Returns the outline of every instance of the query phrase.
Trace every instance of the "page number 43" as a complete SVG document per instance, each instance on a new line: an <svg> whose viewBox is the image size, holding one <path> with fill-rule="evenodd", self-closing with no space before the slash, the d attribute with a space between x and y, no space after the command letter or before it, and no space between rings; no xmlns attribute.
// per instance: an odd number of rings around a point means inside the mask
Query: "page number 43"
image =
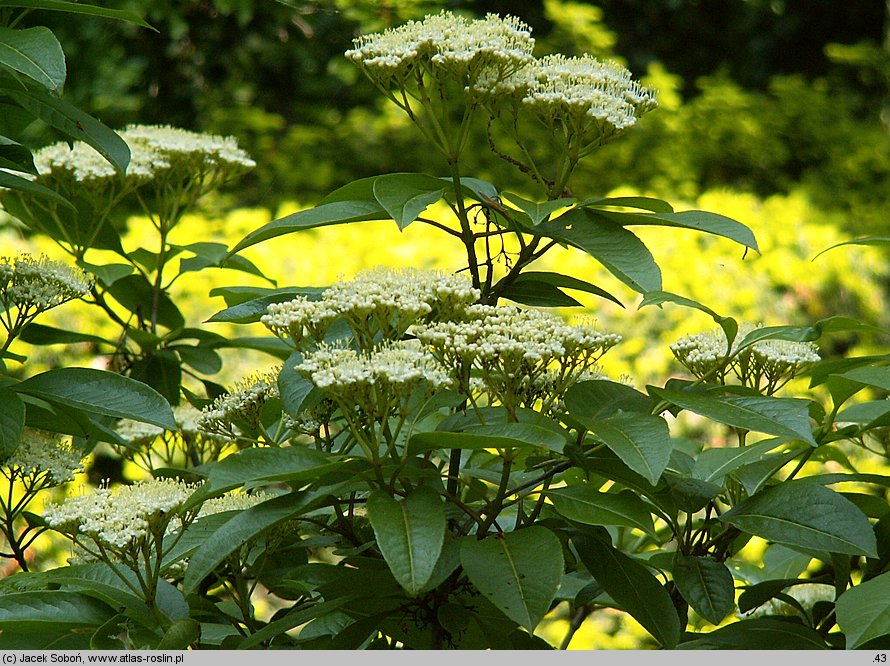
<svg viewBox="0 0 890 666"><path fill-rule="evenodd" d="M887 654L885 653L879 653L874 657L873 662L878 663L887 663Z"/></svg>

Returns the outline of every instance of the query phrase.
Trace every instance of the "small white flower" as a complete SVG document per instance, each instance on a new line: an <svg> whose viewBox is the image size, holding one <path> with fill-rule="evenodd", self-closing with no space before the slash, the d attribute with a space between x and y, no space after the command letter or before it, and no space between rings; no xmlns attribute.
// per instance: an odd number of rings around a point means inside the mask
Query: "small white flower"
<svg viewBox="0 0 890 666"><path fill-rule="evenodd" d="M234 438L236 423L243 422L255 427L258 423L261 410L266 401L279 396L277 381L278 369L268 372L250 376L235 385L230 393L220 396L210 405L203 409L197 421L197 428L200 432Z"/></svg>
<svg viewBox="0 0 890 666"><path fill-rule="evenodd" d="M239 511L247 509L274 497L273 495L263 492L257 492L249 494L244 492L231 492L221 496L207 500L202 504L197 516L199 518L227 511Z"/></svg>
<svg viewBox="0 0 890 666"><path fill-rule="evenodd" d="M152 535L156 537L166 532L172 521L176 519L182 520L180 509L196 487L173 479L153 479L119 487L114 491L103 487L90 494L71 496L59 504L47 504L42 515L51 528L72 535L85 535L101 546L121 551L136 547Z"/></svg>
<svg viewBox="0 0 890 666"><path fill-rule="evenodd" d="M34 256L26 253L11 257L0 257L0 301L6 308L31 309L38 311L45 311L68 301L82 297L89 293L92 283L84 271L58 261L51 260L44 255Z"/></svg>
<svg viewBox="0 0 890 666"><path fill-rule="evenodd" d="M72 447L70 438L43 430L28 427L24 430L20 444L13 454L2 465L9 469L13 475L26 476L46 473L52 485L57 485L74 479L75 474L82 472L84 456Z"/></svg>

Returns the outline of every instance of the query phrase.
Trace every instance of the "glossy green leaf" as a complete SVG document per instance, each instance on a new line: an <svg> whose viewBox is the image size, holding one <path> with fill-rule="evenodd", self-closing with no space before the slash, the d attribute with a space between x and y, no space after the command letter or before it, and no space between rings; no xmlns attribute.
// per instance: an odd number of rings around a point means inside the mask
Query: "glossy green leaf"
<svg viewBox="0 0 890 666"><path fill-rule="evenodd" d="M655 536L650 506L632 491L626 490L616 493L600 492L590 486L582 485L571 485L547 491L547 495L551 500L555 509L563 516L576 522L591 525L632 527Z"/></svg>
<svg viewBox="0 0 890 666"><path fill-rule="evenodd" d="M279 392L285 411L292 416L295 417L308 406L317 402L322 397L322 393L307 379L291 368L300 362L291 357L282 368L277 381Z"/></svg>
<svg viewBox="0 0 890 666"><path fill-rule="evenodd" d="M210 317L209 322L251 323L258 322L266 312L269 305L276 303L287 302L299 297L306 297L312 300L317 300L325 290L323 288L309 287L293 287L274 290L263 290L271 292L254 298L238 302ZM219 291L213 290L210 295L218 295Z"/></svg>
<svg viewBox="0 0 890 666"><path fill-rule="evenodd" d="M640 474L652 484L657 483L669 461L672 448L668 426L663 418L644 414L620 413L604 419L593 419L569 412L594 435L601 440L632 470Z"/></svg>
<svg viewBox="0 0 890 666"><path fill-rule="evenodd" d="M725 564L709 557L689 556L678 554L672 570L674 581L683 597L698 614L713 624L719 624L735 607L735 594L733 576Z"/></svg>
<svg viewBox="0 0 890 666"><path fill-rule="evenodd" d="M0 187L23 192L50 199L66 207L71 208L72 204L66 199L52 190L44 186L21 177L4 171L0 171Z"/></svg>
<svg viewBox="0 0 890 666"><path fill-rule="evenodd" d="M187 594L192 593L209 574L231 553L270 527L303 514L319 501L316 495L308 493L292 493L276 497L237 513L214 532L206 540L191 556L182 587Z"/></svg>
<svg viewBox="0 0 890 666"><path fill-rule="evenodd" d="M130 151L125 141L99 121L63 100L43 90L30 87L26 89L7 90L6 94L22 107L49 125L64 132L74 139L86 142L94 148L118 169L123 172L129 163Z"/></svg>
<svg viewBox="0 0 890 666"><path fill-rule="evenodd" d="M748 227L737 221L722 215L710 212L697 210L690 210L677 213L623 213L604 211L598 211L598 214L608 218L624 226L663 226L689 229L723 237L734 241L759 253L758 245L753 233Z"/></svg>
<svg viewBox="0 0 890 666"><path fill-rule="evenodd" d="M583 304L567 294L557 287L548 283L529 280L525 280L521 282L515 282L507 286L499 295L503 298L518 303L535 307L578 307Z"/></svg>
<svg viewBox="0 0 890 666"><path fill-rule="evenodd" d="M199 640L200 636L200 625L196 620L189 618L184 618L175 621L166 631L161 640L153 649L158 650L186 650L191 645Z"/></svg>
<svg viewBox="0 0 890 666"><path fill-rule="evenodd" d="M881 400L867 401L855 404L839 412L835 420L838 423L854 423L862 426L866 429L890 425L890 401L885 399Z"/></svg>
<svg viewBox="0 0 890 666"><path fill-rule="evenodd" d="M697 457L692 473L694 477L709 482L722 483L725 476L731 473L741 466L763 460L766 454L786 444L787 440L783 438L774 438L743 447L715 448L709 448L705 450Z"/></svg>
<svg viewBox="0 0 890 666"><path fill-rule="evenodd" d="M573 198L564 198L540 202L535 202L531 201L512 193L506 192L502 193L503 198L528 215L533 225L537 226L555 212L572 205L576 200Z"/></svg>
<svg viewBox="0 0 890 666"><path fill-rule="evenodd" d="M536 290L545 295L557 292L567 299L577 304L575 300L563 293L561 289L571 289L593 294L611 301L624 308L622 303L615 297L601 288L587 282L557 273L537 271L528 271L520 274L510 286L501 293L505 298L530 305L537 304L516 297L517 294L521 295L528 294L534 295ZM548 287L551 291L546 291Z"/></svg>
<svg viewBox="0 0 890 666"><path fill-rule="evenodd" d="M72 344L86 342L115 346L112 342L95 335L32 323L25 327L19 337L22 341L35 345Z"/></svg>
<svg viewBox="0 0 890 666"><path fill-rule="evenodd" d="M107 292L119 303L129 311L147 321L151 318L154 295L153 287L142 274L134 274L122 278L116 281L108 287ZM156 323L172 330L185 326L185 319L176 305L166 293L161 292L158 296L156 318Z"/></svg>
<svg viewBox="0 0 890 666"><path fill-rule="evenodd" d="M193 257L181 259L179 273L199 271L211 267L215 268L235 270L259 277L273 284L276 282L268 278L254 263L243 257L228 254L226 244L211 242L199 242L181 246L171 245L172 249L193 253Z"/></svg>
<svg viewBox="0 0 890 666"><path fill-rule="evenodd" d="M653 404L653 400L648 396L627 385L608 380L591 380L575 383L567 390L564 401L567 410L574 418L601 419L616 415L620 411L648 414Z"/></svg>
<svg viewBox="0 0 890 666"><path fill-rule="evenodd" d="M839 494L821 485L801 480L781 483L757 493L722 515L720 519L747 533L775 542L816 550L855 555L876 556L875 535L867 518L854 504Z"/></svg>
<svg viewBox="0 0 890 666"><path fill-rule="evenodd" d="M890 237L882 236L871 236L842 242L833 245L821 251L813 257L813 261L823 254L833 249L844 246L867 246L890 247Z"/></svg>
<svg viewBox="0 0 890 666"><path fill-rule="evenodd" d="M33 156L30 150L20 143L0 134L0 167L12 170L36 175L37 171L33 161Z"/></svg>
<svg viewBox="0 0 890 666"><path fill-rule="evenodd" d="M758 618L732 623L706 634L691 635L697 638L683 643L677 646L682 649L751 650L771 651L780 650L801 650L828 649L825 641L816 631L799 623L767 618Z"/></svg>
<svg viewBox="0 0 890 666"><path fill-rule="evenodd" d="M211 375L219 372L222 368L222 358L215 350L205 347L200 346L170 345L171 351L175 351L180 358L183 364L200 373Z"/></svg>
<svg viewBox="0 0 890 666"><path fill-rule="evenodd" d="M881 389L886 391L890 391L890 367L886 366L874 367L876 366L869 366L867 367L861 367L849 370L838 375L839 377L856 382Z"/></svg>
<svg viewBox="0 0 890 666"><path fill-rule="evenodd" d="M846 590L838 599L836 604L837 622L846 635L846 649L855 649L876 638L890 635L890 571Z"/></svg>
<svg viewBox="0 0 890 666"><path fill-rule="evenodd" d="M720 315L705 305L688 298L664 291L653 291L645 294L638 307L641 308L650 305L660 306L665 303L671 303L699 310L709 315L723 330L727 338L727 353L738 332L738 322L733 318Z"/></svg>
<svg viewBox="0 0 890 666"><path fill-rule="evenodd" d="M466 427L460 432L437 431L416 433L409 439L409 450L411 455L437 449L504 449L527 445L561 451L567 441L562 434L551 429L529 423L494 423Z"/></svg>
<svg viewBox="0 0 890 666"><path fill-rule="evenodd" d="M170 405L157 391L142 383L114 373L88 368L60 368L36 375L14 386L16 392L34 396L50 402L101 415L129 419L152 424L171 430L177 430Z"/></svg>
<svg viewBox="0 0 890 666"><path fill-rule="evenodd" d="M288 215L270 222L246 236L229 253L234 254L250 246L283 235L323 226L365 221L389 219L389 215L383 207L376 201L358 200L360 201L334 201Z"/></svg>
<svg viewBox="0 0 890 666"><path fill-rule="evenodd" d="M13 391L4 387L0 392L0 462L7 460L18 448L20 444L25 423L25 405L19 396Z"/></svg>
<svg viewBox="0 0 890 666"><path fill-rule="evenodd" d="M661 273L651 254L639 238L619 224L599 217L587 209L574 209L556 219L542 223L535 228L536 233L574 246L586 252L599 262L617 278L639 293L661 289Z"/></svg>
<svg viewBox="0 0 890 666"><path fill-rule="evenodd" d="M373 183L373 193L377 201L387 212L402 230L415 220L430 205L442 199L447 185L443 180L422 173L395 173L378 176Z"/></svg>
<svg viewBox="0 0 890 666"><path fill-rule="evenodd" d="M244 486L251 487L273 479L289 476L297 477L302 474L309 474L314 470L321 468L337 459L316 450L300 447L286 447L284 448L247 448L230 455L215 463L210 470L207 481L188 501L189 506L227 491Z"/></svg>
<svg viewBox="0 0 890 666"><path fill-rule="evenodd" d="M409 595L416 596L425 590L442 550L446 528L444 502L438 493L429 486L418 486L406 499L399 501L382 491L377 491L370 496L367 503L367 511L379 548L393 575Z"/></svg>
<svg viewBox="0 0 890 666"><path fill-rule="evenodd" d="M613 600L643 626L663 647L672 648L678 643L681 630L679 618L668 592L646 567L598 538L584 534L577 534L573 540L581 560L599 584Z"/></svg>
<svg viewBox="0 0 890 666"><path fill-rule="evenodd" d="M549 609L558 589L564 568L562 548L559 540L552 532L541 526L533 526L518 531L488 536L481 540L471 537L466 537L461 546L461 563L470 581L482 594L508 617L529 631L533 631Z"/></svg>
<svg viewBox="0 0 890 666"><path fill-rule="evenodd" d="M5 7L18 7L33 10L39 10L58 11L68 13L89 15L128 22L153 30L152 26L147 23L137 14L131 11L107 8L80 2L73 2L65 0L3 0L0 4Z"/></svg>
<svg viewBox="0 0 890 666"><path fill-rule="evenodd" d="M614 207L634 208L659 213L673 213L675 209L667 202L662 200L649 197L629 196L631 197L589 198L577 204L580 207L589 207L593 208Z"/></svg>
<svg viewBox="0 0 890 666"><path fill-rule="evenodd" d="M5 67L25 75L41 86L50 91L57 92L62 89L66 76L65 57L61 46L52 32L46 27L36 27L21 29L0 28L0 68Z"/></svg>
<svg viewBox="0 0 890 666"><path fill-rule="evenodd" d="M809 407L810 401L802 399L766 397L723 396L698 392L665 389L649 386L650 393L673 404L721 423L743 429L783 437L788 437L805 441L813 446L817 445L812 433L809 421Z"/></svg>
<svg viewBox="0 0 890 666"><path fill-rule="evenodd" d="M161 350L153 350L142 358L136 360L130 368L130 377L152 388L162 395L171 405L178 405L180 400L180 390L182 378L182 368L176 354L171 351Z"/></svg>
<svg viewBox="0 0 890 666"><path fill-rule="evenodd" d="M110 619L115 613L109 606L89 596L70 591L52 590L39 590L0 595L0 628L4 631L26 631L30 632L63 631L74 628L87 627L98 627Z"/></svg>

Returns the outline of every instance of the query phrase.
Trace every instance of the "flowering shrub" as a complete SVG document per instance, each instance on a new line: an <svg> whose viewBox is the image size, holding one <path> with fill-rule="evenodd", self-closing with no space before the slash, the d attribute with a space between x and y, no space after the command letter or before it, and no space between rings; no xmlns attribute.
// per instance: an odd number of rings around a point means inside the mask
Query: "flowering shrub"
<svg viewBox="0 0 890 666"><path fill-rule="evenodd" d="M632 226L691 229L758 252L753 232L736 220L646 197L577 197L572 175L585 155L629 130L656 105L656 96L621 67L586 56L533 58L530 29L516 18L465 19L446 12L359 40L347 54L441 154L447 176L398 172L347 183L313 207L258 227L231 249L216 243L172 244L168 235L200 197L253 164L232 140L164 128L130 127L120 133L132 153L126 173L105 166L87 145L38 152L36 184L57 191L71 207L24 190L3 193L3 204L36 232L50 236L95 278L31 311L13 287L20 260L6 260L1 295L31 319L8 318L5 359L21 362L9 349L16 339L61 342L71 334L32 323L41 310L78 296L93 303L121 328L114 373L72 367L0 384L5 465L31 496L70 475L47 463L22 462L32 427L68 435L79 452L105 441L152 476L132 485L74 493L26 517L20 504L6 510L8 525L26 520L25 533L3 530L22 569L30 530L54 530L73 542L71 565L0 581L0 641L27 630L29 619L53 612L33 647L56 644L109 648L549 648L538 633L546 616L568 618L560 644L566 648L585 619L607 608L631 615L661 648L791 648L880 646L890 633L886 476L859 472L853 459L885 460L887 451L870 445L887 427L890 403L869 394L890 389L886 355L823 360L817 340L835 333L884 333L875 327L840 315L787 327L747 324L662 287L660 268ZM184 274L214 267L262 273L238 253L254 245L317 227L371 221L427 224L460 249L466 263L453 271L373 268L325 287L235 287L219 290L227 305L212 321L263 324L270 336L232 340L187 326L167 291ZM682 337L671 346L681 375L659 387L605 374L600 359L623 340L590 317L567 321L553 309L579 305L566 291L581 291L617 304L620 298L581 277L529 267L558 245L584 253L649 306L686 308L709 316L719 328ZM462 172L471 123L488 125L490 149L529 178L529 193L513 194ZM125 251L111 218L118 203L136 200L157 231L157 248ZM259 349L275 362L224 390L209 379L220 367L219 348ZM741 553L754 538L799 559L797 568L751 567ZM696 416L724 434L725 446L683 428L681 414ZM98 249L115 251L124 264L93 264ZM807 375L814 390L786 396ZM441 201L451 214L434 217L428 209ZM836 464L829 475L817 463L827 458ZM61 271L37 271L48 284ZM831 489L855 482L856 493Z"/></svg>

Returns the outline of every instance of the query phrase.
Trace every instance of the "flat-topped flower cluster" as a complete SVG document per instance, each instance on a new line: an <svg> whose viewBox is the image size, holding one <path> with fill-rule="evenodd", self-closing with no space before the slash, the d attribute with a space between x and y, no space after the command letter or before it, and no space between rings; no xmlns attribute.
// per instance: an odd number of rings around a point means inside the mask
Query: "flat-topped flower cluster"
<svg viewBox="0 0 890 666"><path fill-rule="evenodd" d="M113 490L106 487L98 488L94 493L72 496L57 504L51 503L44 508L43 515L49 527L74 537L82 547L89 548L88 544L76 537L85 537L102 550L109 549L119 555L131 551L135 554L148 539L161 539L172 525L181 524L189 518L179 512L196 487L174 479L153 479L119 487Z"/></svg>
<svg viewBox="0 0 890 666"><path fill-rule="evenodd" d="M211 169L236 171L253 168L256 164L237 144L235 138L193 132L169 126L131 125L118 132L130 149L130 159L126 176L137 183L152 179L173 168L184 168L198 175ZM61 178L67 176L80 183L121 177L112 164L93 148L84 142L60 142L40 149L34 155L35 168L40 176Z"/></svg>
<svg viewBox="0 0 890 666"><path fill-rule="evenodd" d="M409 401L418 391L429 394L446 389L462 392L472 403L549 409L557 405L568 388L575 382L604 377L596 361L622 338L599 330L591 320L571 325L552 313L515 307L476 304L480 294L466 277L429 270L376 268L359 272L352 280L341 280L315 300L303 297L269 306L261 321L272 331L295 346L301 359L281 369L281 373L298 373L322 394L322 402L307 403L304 413L287 415L283 421L296 432L312 432L328 421L335 409L347 419L366 418L380 424L392 416L404 416ZM199 427L212 432L233 432L239 422L257 424L259 400L276 394L274 375L247 380L230 394L219 398L203 412Z"/></svg>
<svg viewBox="0 0 890 666"><path fill-rule="evenodd" d="M54 486L73 480L76 474L82 472L84 455L72 446L70 437L35 428L25 427L18 447L2 464L2 473L11 481L28 478L42 487Z"/></svg>
<svg viewBox="0 0 890 666"><path fill-rule="evenodd" d="M13 308L33 314L50 309L68 301L76 299L88 294L93 283L84 271L61 262L50 259L44 255L34 256L26 253L11 257L0 257L0 304L7 313Z"/></svg>
<svg viewBox="0 0 890 666"><path fill-rule="evenodd" d="M775 339L760 340L744 348L739 345L747 335L758 328L752 324L743 321L731 347L722 327L683 337L669 346L676 359L698 378L711 378L723 382L731 372L744 385L759 389L764 388L769 391L775 390L806 370L821 359L818 346L813 343Z"/></svg>

